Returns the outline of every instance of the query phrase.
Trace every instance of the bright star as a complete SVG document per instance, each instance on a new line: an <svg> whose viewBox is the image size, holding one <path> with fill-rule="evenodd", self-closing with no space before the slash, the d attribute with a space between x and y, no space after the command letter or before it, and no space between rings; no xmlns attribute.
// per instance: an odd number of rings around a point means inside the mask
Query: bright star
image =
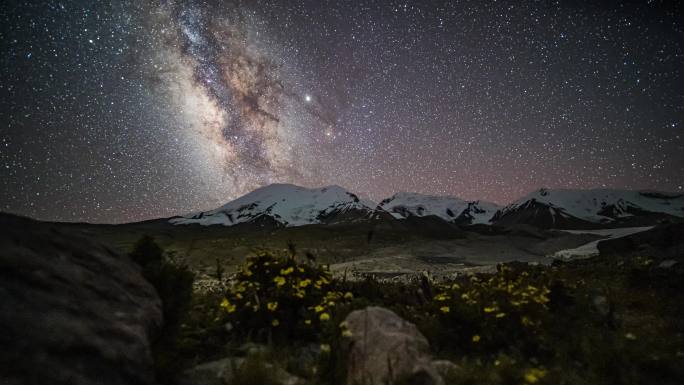
<svg viewBox="0 0 684 385"><path fill-rule="evenodd" d="M305 101L307 102L311 102L312 98L311 96L307 94L306 96L305 94Z"/></svg>

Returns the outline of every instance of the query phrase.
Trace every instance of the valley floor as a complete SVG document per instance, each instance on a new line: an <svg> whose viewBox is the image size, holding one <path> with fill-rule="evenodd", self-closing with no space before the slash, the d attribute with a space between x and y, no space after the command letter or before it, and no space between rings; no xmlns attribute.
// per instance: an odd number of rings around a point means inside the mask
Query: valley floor
<svg viewBox="0 0 684 385"><path fill-rule="evenodd" d="M651 229L650 227L628 228L610 230L550 231L523 226L494 230L487 227L461 228L455 227L436 235L429 232L415 232L410 228L395 228L364 224L349 226L309 226L275 229L247 228L215 226L173 226L159 222L115 226L72 225L85 235L97 238L126 253L133 243L143 235L151 235L168 251L188 264L201 278L215 275L218 264L227 273L233 272L244 259L258 249L285 249L291 243L303 254L310 253L319 263L328 264L335 275L353 277L369 275L386 278L398 277L426 271L437 277L446 277L463 272L490 271L499 263L517 261L529 263L548 264L555 258L584 257L597 254L596 244L602 240L624 236Z"/></svg>

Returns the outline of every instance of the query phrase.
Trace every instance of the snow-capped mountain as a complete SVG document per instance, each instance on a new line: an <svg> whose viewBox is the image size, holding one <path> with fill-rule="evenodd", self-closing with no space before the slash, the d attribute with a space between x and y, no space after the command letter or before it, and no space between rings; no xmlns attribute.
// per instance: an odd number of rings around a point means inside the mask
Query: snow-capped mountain
<svg viewBox="0 0 684 385"><path fill-rule="evenodd" d="M496 213L491 220L493 224L506 226L521 223L534 225L547 228L586 228L612 226L639 225L654 224L664 219L676 217L684 217L684 194L670 194L655 192L647 192L607 189L580 190L560 189L555 190L547 189L540 189L510 204Z"/></svg>
<svg viewBox="0 0 684 385"><path fill-rule="evenodd" d="M253 191L216 209L169 219L170 224L224 225L229 226L244 223L266 226L287 227L315 224L328 224L373 219L400 220L433 216L455 225L486 224L505 226L528 224L542 228L581 229L653 225L665 220L675 220L684 221L684 194L602 189L588 190L540 189L502 208L494 203L479 201L469 202L455 197L426 195L417 193L398 193L382 201L377 205L371 201L363 199L339 186L310 189L289 184L273 184Z"/></svg>
<svg viewBox="0 0 684 385"><path fill-rule="evenodd" d="M231 226L241 223L270 224L278 226L296 226L373 218L383 213L376 210L376 204L367 200L363 200L339 186L332 186L311 189L289 184L272 184L255 190L216 209L197 213L186 216L173 218L169 220L172 224L184 224L217 225Z"/></svg>
<svg viewBox="0 0 684 385"><path fill-rule="evenodd" d="M434 196L415 193L410 193L402 192L395 195L382 201L379 207L389 212L397 219L404 219L410 216L416 216L420 217L424 216L433 215L437 216L448 222L459 224L467 224L488 223L491 218L501 207L493 203L481 201L475 201L469 202L458 198L445 196Z"/></svg>

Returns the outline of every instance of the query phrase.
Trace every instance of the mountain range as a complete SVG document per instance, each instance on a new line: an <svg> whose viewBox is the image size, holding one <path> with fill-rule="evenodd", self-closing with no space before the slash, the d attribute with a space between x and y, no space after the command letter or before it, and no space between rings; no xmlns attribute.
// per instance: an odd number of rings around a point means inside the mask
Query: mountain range
<svg viewBox="0 0 684 385"><path fill-rule="evenodd" d="M320 188L308 188L287 184L272 184L255 190L218 208L169 219L170 223L177 225L197 224L205 226L216 225L231 226L239 224L251 224L261 226L290 227L314 224L331 224L378 220L392 221L420 217L432 217L456 225L484 225L507 226L523 224L544 228L567 229L589 229L653 225L665 221L684 221L684 194L608 189L581 190L577 189L539 189L503 207L487 201L468 201L454 197L402 192L383 200L378 204L358 196L339 186L331 186Z"/></svg>

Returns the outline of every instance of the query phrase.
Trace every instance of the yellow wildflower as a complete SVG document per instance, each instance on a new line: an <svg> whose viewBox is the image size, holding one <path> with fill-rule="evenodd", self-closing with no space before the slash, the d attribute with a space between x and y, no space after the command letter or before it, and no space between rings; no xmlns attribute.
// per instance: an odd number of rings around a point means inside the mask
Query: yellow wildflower
<svg viewBox="0 0 684 385"><path fill-rule="evenodd" d="M450 297L445 293L441 293L436 296L435 295L435 300L438 301L445 301L449 299Z"/></svg>
<svg viewBox="0 0 684 385"><path fill-rule="evenodd" d="M281 275L287 275L293 272L294 271L293 267L289 267L286 269L281 269L280 272Z"/></svg>
<svg viewBox="0 0 684 385"><path fill-rule="evenodd" d="M310 279L306 279L299 282L299 287L301 288L305 288L312 283Z"/></svg>
<svg viewBox="0 0 684 385"><path fill-rule="evenodd" d="M347 338L351 338L353 334L352 333L350 330L346 329L342 331L341 336Z"/></svg>
<svg viewBox="0 0 684 385"><path fill-rule="evenodd" d="M319 317L320 320L322 321L326 321L330 319L330 315L327 313L322 313Z"/></svg>
<svg viewBox="0 0 684 385"><path fill-rule="evenodd" d="M276 327L280 325L278 324L280 324L278 319L273 319L271 323L272 325L272 326Z"/></svg>
<svg viewBox="0 0 684 385"><path fill-rule="evenodd" d="M502 318L506 316L506 313L501 312L501 313L496 314L496 316L494 317L498 318Z"/></svg>
<svg viewBox="0 0 684 385"><path fill-rule="evenodd" d="M448 306L442 306L440 309L441 312L444 313L449 313L450 311L450 307Z"/></svg>
<svg viewBox="0 0 684 385"><path fill-rule="evenodd" d="M527 383L532 384L538 383L542 378L546 376L546 370L534 368L531 368L525 373L524 378Z"/></svg>
<svg viewBox="0 0 684 385"><path fill-rule="evenodd" d="M349 300L353 299L353 294L350 292L346 292L344 295L344 299Z"/></svg>
<svg viewBox="0 0 684 385"><path fill-rule="evenodd" d="M491 313L499 309L495 306L492 307L486 307L483 309L485 313Z"/></svg>
<svg viewBox="0 0 684 385"><path fill-rule="evenodd" d="M314 309L316 313L317 313L321 312L325 310L325 307L320 305L317 305Z"/></svg>
<svg viewBox="0 0 684 385"><path fill-rule="evenodd" d="M321 344L320 347L321 352L325 353L329 353L331 349L330 345L328 344Z"/></svg>
<svg viewBox="0 0 684 385"><path fill-rule="evenodd" d="M278 276L273 279L273 280L277 285L278 286L283 286L285 283L285 278L281 276Z"/></svg>
<svg viewBox="0 0 684 385"><path fill-rule="evenodd" d="M543 295L536 296L534 299L534 301L540 304L545 304L549 302L549 298L542 294Z"/></svg>
<svg viewBox="0 0 684 385"><path fill-rule="evenodd" d="M472 342L479 342L481 338L479 335L473 335L472 338Z"/></svg>
<svg viewBox="0 0 684 385"><path fill-rule="evenodd" d="M299 298L304 298L305 294L306 293L302 290L298 290L295 292L295 296Z"/></svg>
<svg viewBox="0 0 684 385"><path fill-rule="evenodd" d="M219 306L224 309L229 313L233 313L236 309L236 307L235 305L230 303L227 298L224 298Z"/></svg>
<svg viewBox="0 0 684 385"><path fill-rule="evenodd" d="M278 305L278 303L276 302L269 302L267 305L268 310L273 311L275 311L277 309Z"/></svg>
<svg viewBox="0 0 684 385"><path fill-rule="evenodd" d="M307 319L303 322L307 325L310 325L311 324L311 320L309 319Z"/></svg>

